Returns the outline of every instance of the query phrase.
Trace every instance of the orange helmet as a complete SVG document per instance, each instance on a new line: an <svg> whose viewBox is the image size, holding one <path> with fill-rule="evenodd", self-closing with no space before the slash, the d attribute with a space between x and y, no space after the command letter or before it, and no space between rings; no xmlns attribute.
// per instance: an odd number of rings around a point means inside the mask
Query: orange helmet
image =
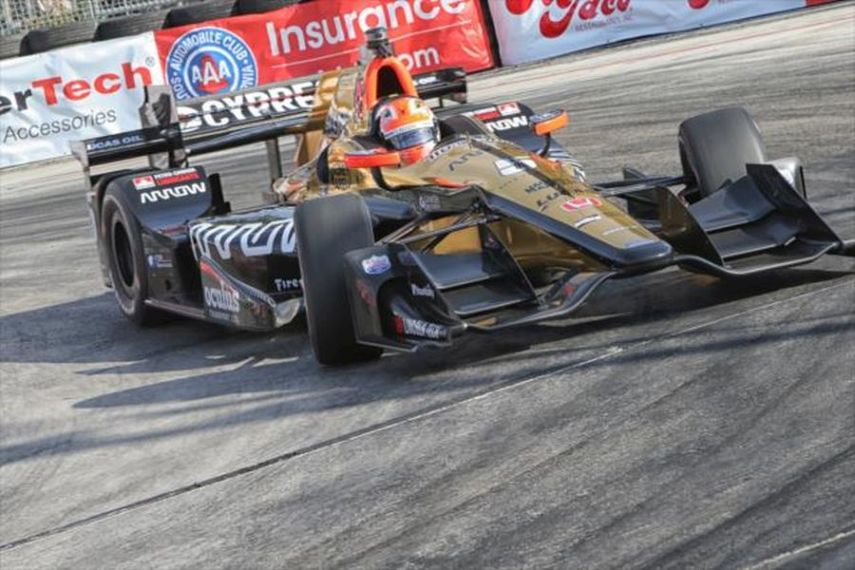
<svg viewBox="0 0 855 570"><path fill-rule="evenodd" d="M427 156L439 140L439 130L437 120L430 108L420 98L409 96L401 96L379 103L376 108L374 114L374 129L380 139L388 146L398 151L404 164L411 164L420 160Z"/></svg>

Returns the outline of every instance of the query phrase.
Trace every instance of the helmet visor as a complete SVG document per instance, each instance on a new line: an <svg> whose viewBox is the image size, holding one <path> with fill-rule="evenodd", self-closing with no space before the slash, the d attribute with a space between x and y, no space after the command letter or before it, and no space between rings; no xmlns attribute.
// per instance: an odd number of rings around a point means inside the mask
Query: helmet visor
<svg viewBox="0 0 855 570"><path fill-rule="evenodd" d="M437 129L435 125L428 127L423 127L416 129L406 130L402 132L395 133L387 137L388 141L394 149L401 150L429 142L436 142L437 138Z"/></svg>

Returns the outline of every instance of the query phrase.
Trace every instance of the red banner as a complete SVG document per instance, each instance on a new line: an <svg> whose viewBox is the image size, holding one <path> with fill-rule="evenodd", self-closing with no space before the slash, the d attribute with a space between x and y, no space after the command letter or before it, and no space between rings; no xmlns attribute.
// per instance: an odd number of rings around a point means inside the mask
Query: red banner
<svg viewBox="0 0 855 570"><path fill-rule="evenodd" d="M364 41L364 31L377 26L386 26L396 52L414 74L447 67L462 67L470 72L493 67L493 62L479 0L339 0L335 2L319 0L314 2L287 7L271 12L217 20L194 25L157 31L155 36L166 80L179 100L237 90L352 65L357 61Z"/></svg>

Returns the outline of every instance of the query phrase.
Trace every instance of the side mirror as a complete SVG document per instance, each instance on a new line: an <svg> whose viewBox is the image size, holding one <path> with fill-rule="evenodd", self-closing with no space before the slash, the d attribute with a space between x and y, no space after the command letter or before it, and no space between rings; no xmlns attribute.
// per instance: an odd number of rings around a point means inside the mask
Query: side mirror
<svg viewBox="0 0 855 570"><path fill-rule="evenodd" d="M530 122L536 135L541 136L548 135L557 130L566 127L569 123L569 116L565 110L555 110L532 116Z"/></svg>
<svg viewBox="0 0 855 570"><path fill-rule="evenodd" d="M530 120L531 127L534 133L539 136L546 136L546 141L544 147L538 152L539 156L547 157L551 144L551 134L552 132L565 127L569 124L569 117L566 111L559 109L532 116Z"/></svg>
<svg viewBox="0 0 855 570"><path fill-rule="evenodd" d="M384 167L393 167L400 166L402 162L401 158L398 152L381 149L373 149L375 150L356 151L352 151L345 154L345 166L349 169Z"/></svg>

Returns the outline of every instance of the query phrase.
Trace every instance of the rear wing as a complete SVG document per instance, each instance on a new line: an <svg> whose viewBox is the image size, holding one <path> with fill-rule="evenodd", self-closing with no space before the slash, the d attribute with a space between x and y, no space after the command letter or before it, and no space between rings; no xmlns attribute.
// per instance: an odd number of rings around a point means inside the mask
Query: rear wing
<svg viewBox="0 0 855 570"><path fill-rule="evenodd" d="M267 84L262 86L224 95L215 95L177 103L175 107L175 116L180 120L185 138L245 128L265 121L308 114L306 118L306 130L321 129L326 116L326 105L316 99L321 76L317 75L296 80ZM465 104L467 93L466 74L462 68L449 68L412 77L420 97L427 101L435 100L440 108L448 100Z"/></svg>
<svg viewBox="0 0 855 570"><path fill-rule="evenodd" d="M282 136L299 134L322 129L326 118L326 106L318 101L317 92L322 76L316 75L298 79L269 84L232 93L176 102L167 86L150 86L146 88L145 101L140 109L142 129L72 143L72 152L83 166L88 186L95 182L90 173L90 167L131 158L146 156L154 168L179 167L186 164L187 157L267 140L271 170L279 160L277 139ZM447 100L465 104L467 94L466 75L462 68L449 68L413 76L413 80L422 99L437 101L442 108ZM272 178L282 174L271 172Z"/></svg>

